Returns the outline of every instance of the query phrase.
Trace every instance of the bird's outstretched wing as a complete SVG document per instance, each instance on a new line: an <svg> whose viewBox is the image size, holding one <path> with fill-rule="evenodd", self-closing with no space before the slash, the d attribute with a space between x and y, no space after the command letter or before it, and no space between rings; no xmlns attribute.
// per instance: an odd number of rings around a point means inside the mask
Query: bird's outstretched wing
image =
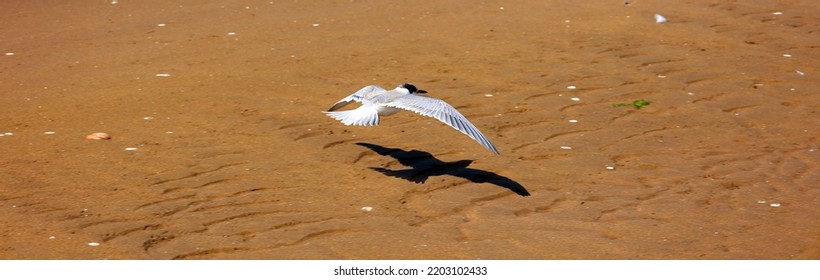
<svg viewBox="0 0 820 280"><path fill-rule="evenodd" d="M339 109L343 107L353 101L361 103L368 93L375 91L383 91L384 89L378 86L374 85L369 85L344 98L340 100L331 107L327 112L331 112Z"/></svg>
<svg viewBox="0 0 820 280"><path fill-rule="evenodd" d="M444 101L439 99L432 98L416 95L406 95L389 102L382 105L412 111L421 115L435 118L465 134L496 154L499 154L494 145L465 117L453 107Z"/></svg>

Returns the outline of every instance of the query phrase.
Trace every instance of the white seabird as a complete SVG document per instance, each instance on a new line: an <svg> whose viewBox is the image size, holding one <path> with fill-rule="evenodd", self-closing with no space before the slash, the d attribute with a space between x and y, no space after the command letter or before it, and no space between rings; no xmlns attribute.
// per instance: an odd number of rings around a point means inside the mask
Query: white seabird
<svg viewBox="0 0 820 280"><path fill-rule="evenodd" d="M387 90L375 85L367 86L344 98L333 105L325 114L347 125L370 126L379 124L380 116L387 116L397 113L402 109L412 111L421 115L435 118L472 138L494 153L499 154L494 145L465 117L453 107L443 100L417 95L427 91L417 89L413 84L402 84L392 90ZM359 102L363 104L356 109L344 111L335 111L353 101Z"/></svg>

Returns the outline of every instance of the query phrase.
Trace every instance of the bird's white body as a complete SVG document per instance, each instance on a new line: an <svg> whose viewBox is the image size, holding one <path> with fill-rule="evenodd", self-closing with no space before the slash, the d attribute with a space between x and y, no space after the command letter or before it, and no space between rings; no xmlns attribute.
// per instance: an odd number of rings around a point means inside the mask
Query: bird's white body
<svg viewBox="0 0 820 280"><path fill-rule="evenodd" d="M364 126L377 125L380 121L379 117L392 115L402 110L408 110L426 116L435 118L467 135L481 144L494 153L499 154L494 146L480 131L452 106L442 100L418 95L420 93L427 93L410 84L403 84L392 90L387 90L375 85L367 86L352 94L340 100L324 113L331 117L340 121L346 125L355 125ZM361 107L346 111L335 111L354 101L362 103Z"/></svg>

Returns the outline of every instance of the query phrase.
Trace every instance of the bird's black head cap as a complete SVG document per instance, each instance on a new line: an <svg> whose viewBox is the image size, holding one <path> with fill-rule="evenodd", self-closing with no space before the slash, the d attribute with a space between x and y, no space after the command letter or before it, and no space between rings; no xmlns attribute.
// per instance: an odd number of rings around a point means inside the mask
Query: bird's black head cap
<svg viewBox="0 0 820 280"><path fill-rule="evenodd" d="M421 90L416 87L415 85L407 83L403 84L399 86L406 89L412 94L419 93L428 93L424 90Z"/></svg>

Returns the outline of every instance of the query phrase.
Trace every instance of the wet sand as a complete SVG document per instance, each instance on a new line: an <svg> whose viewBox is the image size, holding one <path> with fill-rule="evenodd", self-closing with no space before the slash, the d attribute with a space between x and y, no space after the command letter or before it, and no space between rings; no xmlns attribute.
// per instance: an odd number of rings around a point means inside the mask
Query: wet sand
<svg viewBox="0 0 820 280"><path fill-rule="evenodd" d="M118 1L3 1L0 5L0 117L0 259L820 259L818 112L820 6L814 1L690 1L589 3L582 1L533 1L529 4L464 1L460 3L340 1L297 3L286 1ZM499 156L436 120L406 112L383 119L379 127L347 127L321 113L336 101L370 83L390 87L409 81L459 109L499 148ZM83 139L92 132L107 132L114 138L100 141ZM611 106L643 99L652 102L643 108ZM665 15L668 23L655 24L654 13Z"/></svg>

